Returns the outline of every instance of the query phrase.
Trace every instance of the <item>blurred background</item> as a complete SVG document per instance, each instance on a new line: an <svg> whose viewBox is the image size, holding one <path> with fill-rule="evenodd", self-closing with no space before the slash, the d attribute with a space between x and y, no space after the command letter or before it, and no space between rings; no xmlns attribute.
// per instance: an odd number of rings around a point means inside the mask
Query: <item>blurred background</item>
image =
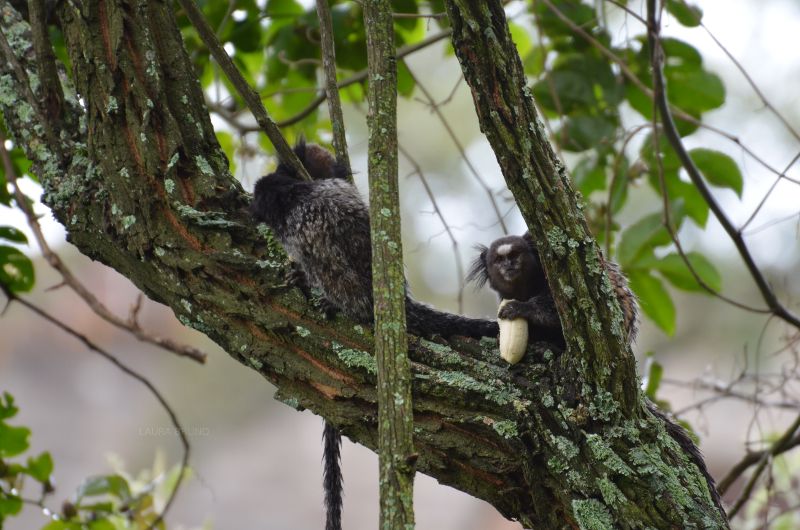
<svg viewBox="0 0 800 530"><path fill-rule="evenodd" d="M61 281L31 247L20 247L36 259L37 284L30 299L84 333L149 378L177 412L192 441L191 477L168 518L171 528L262 529L310 529L322 527L321 450L322 420L309 412L300 413L272 399L274 388L255 372L237 363L202 335L181 325L167 308L147 300L139 317L145 330L194 345L210 355L204 367L139 342L98 319L69 289L54 289ZM15 422L32 428L32 451L50 450L55 461L56 499L68 498L86 476L123 468L131 473L150 468L162 453L168 466L178 463L181 447L166 415L148 392L73 339L15 304L0 317L0 389L13 394L21 411ZM635 350L642 371L647 351L665 368L659 396L695 428L711 472L719 478L757 441L786 425L797 413L798 379L787 377L782 391L768 399L788 403L780 408L755 404L745 395L726 399L697 385L697 379L723 385L743 373L796 374L797 353L783 349L790 339L784 324L735 308L709 296L671 291L677 310L676 334L668 336L645 319ZM701 1L705 24L756 81L767 97L789 122L800 128L800 61L797 30L800 25L800 5L791 0ZM456 240L458 257L465 268L474 257L473 246L504 235L483 186L472 176L441 124L418 98L399 100L400 144L418 163ZM462 291L464 314L493 316L497 302L492 292L463 287L454 249L414 167L401 157L404 253L407 276L414 296L444 310L458 311ZM407 61L437 102L453 96L441 109L500 208L509 233L520 234L526 229L500 174L492 152L477 127L472 100L454 56L443 56L443 43L411 56ZM703 119L733 134L779 168L784 168L800 148L765 110L736 68L705 32L667 24L665 33L688 41L702 51L708 69L722 77L728 92L726 104ZM800 186L780 182L760 212L747 241L782 300L797 312L800 292ZM474 530L520 528L484 503L418 474L414 493L418 528ZM36 207L51 245L88 286L117 314L126 315L138 292L123 276L81 255L65 241L64 231L39 203ZM377 456L345 439L342 453L345 484L344 528L375 529L378 517ZM680 234L686 250L701 249L721 271L725 295L759 305L761 298L721 226L711 218L705 231L686 224ZM717 137L699 132L686 142L727 151L741 165L746 180L741 200L729 191L717 191L716 196L736 224L746 221L773 183L774 178ZM366 197L366 108L347 105L345 115L356 182ZM235 173L249 191L255 180L275 166L271 158L240 148ZM634 190L619 218L622 225L656 208L660 199L644 184ZM38 509L26 507L24 517L9 521L8 529L39 528L45 521ZM1 224L28 230L20 213L0 206ZM28 195L40 195L26 179ZM800 179L797 165L787 174ZM214 125L224 131L226 123L217 119Z"/></svg>

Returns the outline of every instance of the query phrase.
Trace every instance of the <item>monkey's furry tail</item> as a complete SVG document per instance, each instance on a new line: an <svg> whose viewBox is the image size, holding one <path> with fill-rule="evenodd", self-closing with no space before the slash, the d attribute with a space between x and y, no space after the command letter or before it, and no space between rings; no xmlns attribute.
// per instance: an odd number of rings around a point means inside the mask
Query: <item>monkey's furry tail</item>
<svg viewBox="0 0 800 530"><path fill-rule="evenodd" d="M407 297L406 302L407 324L408 330L413 334L427 337L437 334L446 338L451 336L458 335L479 339L483 337L497 337L499 333L498 322L482 319L476 319L453 314L440 311Z"/></svg>
<svg viewBox="0 0 800 530"><path fill-rule="evenodd" d="M323 457L324 465L323 478L326 512L326 521L325 530L341 530L341 523L343 480L340 463L341 436L334 426L326 421L324 425L323 436Z"/></svg>

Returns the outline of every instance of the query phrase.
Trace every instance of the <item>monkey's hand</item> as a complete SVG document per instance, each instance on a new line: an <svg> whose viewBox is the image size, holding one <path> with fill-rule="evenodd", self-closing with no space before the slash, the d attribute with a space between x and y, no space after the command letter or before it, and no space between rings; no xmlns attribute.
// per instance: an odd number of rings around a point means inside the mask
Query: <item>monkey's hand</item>
<svg viewBox="0 0 800 530"><path fill-rule="evenodd" d="M556 328L560 327L560 321L551 296L549 294L539 294L525 301L511 300L506 303L500 310L497 315L499 319L513 320L519 318L524 318L533 326L549 328Z"/></svg>

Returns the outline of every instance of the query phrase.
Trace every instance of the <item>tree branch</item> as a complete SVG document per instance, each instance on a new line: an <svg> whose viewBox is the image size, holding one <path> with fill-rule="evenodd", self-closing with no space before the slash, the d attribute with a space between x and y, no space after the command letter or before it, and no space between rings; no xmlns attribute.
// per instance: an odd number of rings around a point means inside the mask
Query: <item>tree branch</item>
<svg viewBox="0 0 800 530"><path fill-rule="evenodd" d="M380 482L380 514L379 527L386 530L414 527L413 486L418 456L413 446L414 424L406 324L406 295L400 222L397 139L397 69L394 42L394 27L389 0L368 0L363 3L365 32L367 40L369 80L368 93L370 230L371 234L373 295L374 303L375 354L377 366L378 429Z"/></svg>
<svg viewBox="0 0 800 530"><path fill-rule="evenodd" d="M296 174L307 180L312 180L305 168L294 153L281 133L279 128L269 115L261 101L260 96L252 89L234 64L220 43L214 31L210 26L201 12L192 0L178 0L186 12L187 16L212 55L235 88L245 101L260 127L266 133L279 155L281 161L290 165Z"/></svg>
<svg viewBox="0 0 800 530"><path fill-rule="evenodd" d="M316 0L316 8L319 20L320 36L320 43L325 83L325 92L328 103L328 107L332 125L334 150L335 150L337 162L343 165L350 171L351 167L347 146L344 121L337 83L335 52L331 12L327 0ZM352 176L349 177L352 182Z"/></svg>
<svg viewBox="0 0 800 530"><path fill-rule="evenodd" d="M660 115L665 135L681 162L688 175L735 246L757 286L766 304L775 315L796 328L800 329L800 318L793 314L779 301L754 260L740 232L735 228L710 191L694 162L684 147L674 122L667 95L663 72L664 55L660 45L660 26L656 18L655 0L648 0L648 40L653 68L654 88L653 93Z"/></svg>

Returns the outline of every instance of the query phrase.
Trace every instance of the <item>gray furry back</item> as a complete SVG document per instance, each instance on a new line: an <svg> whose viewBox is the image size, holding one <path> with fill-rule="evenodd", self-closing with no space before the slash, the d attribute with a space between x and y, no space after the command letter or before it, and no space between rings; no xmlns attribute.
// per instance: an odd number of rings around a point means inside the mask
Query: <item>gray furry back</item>
<svg viewBox="0 0 800 530"><path fill-rule="evenodd" d="M287 165L280 164L276 171L262 178L256 183L251 211L255 218L266 223L274 232L291 258L301 268L309 287L320 289L327 302L358 322L373 323L373 309L370 228L368 210L357 189L341 176L341 172L330 170L320 166L320 160L327 160L319 146L305 145L295 151L308 168L309 156L314 155L315 162L312 181L301 181ZM419 303L406 296L408 329L412 334L428 336L438 334L443 336L462 335L478 338L485 336L498 336L497 324L492 321L468 318L439 311Z"/></svg>

